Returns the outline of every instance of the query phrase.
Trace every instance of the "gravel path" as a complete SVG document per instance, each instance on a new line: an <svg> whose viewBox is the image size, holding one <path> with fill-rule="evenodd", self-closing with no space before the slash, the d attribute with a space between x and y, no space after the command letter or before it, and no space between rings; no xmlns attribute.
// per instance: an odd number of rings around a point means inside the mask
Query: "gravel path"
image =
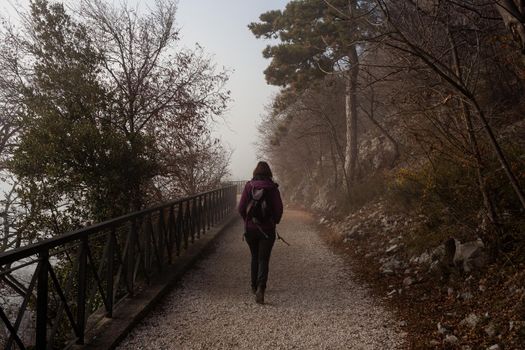
<svg viewBox="0 0 525 350"><path fill-rule="evenodd" d="M181 285L173 290L127 337L118 349L352 349L403 349L405 335L398 328L393 317L368 295L367 289L352 279L352 274L341 258L333 253L320 239L315 226L307 215L298 211L287 211L278 230L292 246L287 246L277 241L272 254L265 306L256 304L249 283L249 251L246 243L241 240L242 224L237 224L219 240L216 251L186 275Z"/></svg>

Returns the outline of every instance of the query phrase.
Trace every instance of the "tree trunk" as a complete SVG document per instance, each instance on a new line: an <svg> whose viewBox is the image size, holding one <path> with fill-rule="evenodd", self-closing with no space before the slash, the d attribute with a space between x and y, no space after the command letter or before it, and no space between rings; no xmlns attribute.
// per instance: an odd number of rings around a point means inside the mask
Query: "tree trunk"
<svg viewBox="0 0 525 350"><path fill-rule="evenodd" d="M349 48L348 55L348 60L349 68L346 75L346 92L345 101L346 123L346 144L344 170L347 194L349 194L351 186L356 178L358 156L357 139L357 85L358 81L359 65L356 45L352 44ZM357 0L348 0L348 11L350 16L349 20L350 26L348 30L353 33L356 32L354 17L357 17Z"/></svg>
<svg viewBox="0 0 525 350"><path fill-rule="evenodd" d="M461 101L464 123L468 133L470 147L475 157L478 185L483 198L484 206L487 212L487 216L492 225L497 227L499 222L495 208L490 196L488 188L485 179L485 167L479 148L476 135L475 134L470 111L466 102Z"/></svg>
<svg viewBox="0 0 525 350"><path fill-rule="evenodd" d="M345 103L346 115L346 137L345 168L345 172L347 176L347 181L346 185L348 190L357 177L357 160L358 156L357 137L357 82L359 69L357 53L355 45L352 45L349 54L349 61L351 66L347 74Z"/></svg>
<svg viewBox="0 0 525 350"><path fill-rule="evenodd" d="M337 159L334 150L334 143L332 142L330 142L330 152L331 156L332 164L334 170L333 175L334 173L334 178L333 185L335 190L339 188L339 177Z"/></svg>
<svg viewBox="0 0 525 350"><path fill-rule="evenodd" d="M477 102L478 101L473 100L472 102L485 131L493 147L499 161L512 187L520 202L523 209L525 209L525 194L522 189L505 156L486 118L485 114Z"/></svg>
<svg viewBox="0 0 525 350"><path fill-rule="evenodd" d="M329 131L333 141L331 144L335 147L337 158L342 166L342 177L343 184L346 188L349 184L348 177L345 167L345 154L343 149L343 145L339 142L337 133L337 129L328 116L324 115L327 123L329 127ZM336 186L341 184L336 181ZM336 160L335 162L334 164L336 164Z"/></svg>
<svg viewBox="0 0 525 350"><path fill-rule="evenodd" d="M3 227L4 235L2 245L2 247L0 247L0 252L6 251L9 245L9 230L8 211L6 207L6 210L2 213L0 215L3 216Z"/></svg>
<svg viewBox="0 0 525 350"><path fill-rule="evenodd" d="M403 41L407 44L412 51L412 54L419 58L431 69L446 81L466 98L474 108L479 119L496 154L497 158L501 165L514 191L518 198L523 209L525 209L525 195L505 156L487 119L473 92L464 85L462 81L456 81L457 75L453 77L443 70L431 60L431 56L406 38L402 33L398 31L401 36Z"/></svg>
<svg viewBox="0 0 525 350"><path fill-rule="evenodd" d="M493 227L498 231L499 229L499 221L495 207L490 195L490 191L485 179L485 168L479 147L473 124L469 106L465 100L461 99L460 105L461 103L463 122L468 134L468 145L472 152L476 163L476 169L478 186L483 199L483 203L487 217ZM452 50L451 49L454 66L454 70L460 82L463 83L462 72L457 47L452 35L449 31L448 34L449 40Z"/></svg>
<svg viewBox="0 0 525 350"><path fill-rule="evenodd" d="M323 141L323 136L321 133L319 136L319 160L318 158L319 166L319 170L320 178L323 179L325 174L325 171L323 161L323 146L322 139Z"/></svg>

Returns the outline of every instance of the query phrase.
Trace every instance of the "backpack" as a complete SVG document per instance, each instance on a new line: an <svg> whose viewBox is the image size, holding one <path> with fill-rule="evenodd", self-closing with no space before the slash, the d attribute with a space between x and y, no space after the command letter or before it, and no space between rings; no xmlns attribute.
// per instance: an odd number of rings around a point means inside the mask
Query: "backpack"
<svg viewBox="0 0 525 350"><path fill-rule="evenodd" d="M252 188L251 193L250 200L247 206L246 215L248 220L252 220L256 224L262 224L263 222L267 222L270 217L270 212L268 204L266 198L266 192L263 188L259 189Z"/></svg>

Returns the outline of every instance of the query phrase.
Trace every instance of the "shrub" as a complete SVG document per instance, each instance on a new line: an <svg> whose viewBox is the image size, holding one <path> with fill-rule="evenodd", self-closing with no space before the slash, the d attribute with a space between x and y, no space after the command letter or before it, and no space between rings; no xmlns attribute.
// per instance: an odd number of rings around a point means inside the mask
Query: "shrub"
<svg viewBox="0 0 525 350"><path fill-rule="evenodd" d="M404 210L414 214L424 216L424 224L415 230L411 237L407 237L407 244L418 250L436 245L445 239L452 236L462 240L476 239L488 230L493 230L484 223L484 212L483 199L478 186L476 170L467 164L452 162L442 158L438 158L415 169L402 168L396 171L389 180L387 186L387 199L392 207L399 206ZM486 181L490 190L491 199L498 211L498 216L501 224L500 231L502 235L499 239L500 249L520 249L525 224L518 200L507 178L501 169L496 159L489 159ZM524 172L525 166L519 150L507 149L506 153L521 183L525 180Z"/></svg>

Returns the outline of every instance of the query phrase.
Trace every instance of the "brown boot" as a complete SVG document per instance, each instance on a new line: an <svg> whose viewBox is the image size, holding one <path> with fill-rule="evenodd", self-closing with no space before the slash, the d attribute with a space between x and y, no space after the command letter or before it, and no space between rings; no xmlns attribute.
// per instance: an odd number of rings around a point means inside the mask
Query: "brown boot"
<svg viewBox="0 0 525 350"><path fill-rule="evenodd" d="M265 288L259 286L255 294L255 299L256 303L260 304L264 304L264 298Z"/></svg>

